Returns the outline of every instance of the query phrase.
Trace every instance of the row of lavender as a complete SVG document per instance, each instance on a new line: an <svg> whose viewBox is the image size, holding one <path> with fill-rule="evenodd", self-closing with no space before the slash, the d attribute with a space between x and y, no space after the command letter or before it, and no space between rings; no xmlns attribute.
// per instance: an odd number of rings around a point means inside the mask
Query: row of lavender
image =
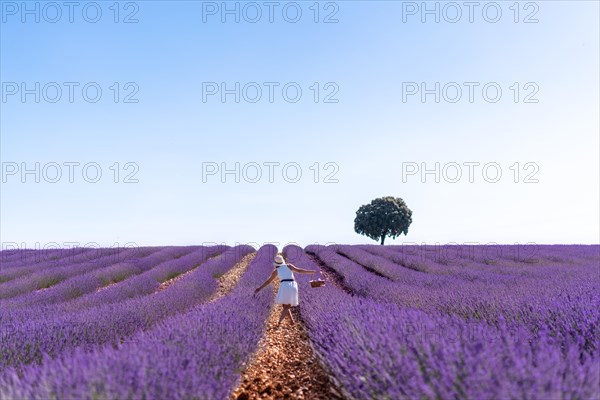
<svg viewBox="0 0 600 400"><path fill-rule="evenodd" d="M140 258L141 254L149 247L140 247L131 242L131 246L102 248L103 247L83 247L61 248L31 249L7 249L0 251L0 272L6 269L11 268L20 267L29 268L33 267L39 269L44 266L55 264L59 262L63 263L69 260L73 261L77 258L81 259L82 254L89 261L100 257L101 254L112 253L116 256L119 253L126 250L133 250L130 260Z"/></svg>
<svg viewBox="0 0 600 400"><path fill-rule="evenodd" d="M70 264L61 261L58 266L54 265L0 285L0 296L5 298L0 301L0 319L5 325L18 320L26 320L50 314L76 310L114 302L145 293L170 277L184 272L211 257L219 254L226 250L227 246L205 247L190 246L192 247L175 247L155 248L143 257L130 258L125 261L107 260L101 256L93 260ZM55 282L47 288L41 289L15 291L15 287L29 287L39 285L40 279L44 281L49 279ZM108 292L111 296L108 302L105 297ZM63 271L70 271L66 275Z"/></svg>
<svg viewBox="0 0 600 400"><path fill-rule="evenodd" d="M73 257L68 256L56 260L40 263L34 263L28 266L22 266L6 268L2 271L3 282L0 286L0 300L6 309L6 299L15 299L18 305L20 296L32 293L39 293L50 288L54 290L57 285L78 276L85 275L89 273L102 273L105 268L112 266L119 268L125 266L146 266L145 262L139 262L154 254L179 254L185 251L185 248L146 248L139 251L141 258L130 259L133 252L138 253L138 250L126 250L116 251L112 249L102 249L92 259L87 251ZM122 262L117 262L121 258L126 260Z"/></svg>
<svg viewBox="0 0 600 400"><path fill-rule="evenodd" d="M563 342L577 341L583 351L593 352L597 349L600 338L600 332L597 327L600 320L599 264L598 247L584 246L588 251L572 257L568 264L558 261L541 261L535 264L517 263L511 260L504 260L501 264L490 265L469 259L458 260L451 265L442 265L424 257L419 262L420 270L405 267L409 264L415 266L415 260L407 261L406 254L400 254L393 248L384 248L376 246L311 246L307 250L315 252L319 258L338 272L356 292L377 299L393 302L401 306L458 316L466 320L482 320L495 325L500 319L524 325L533 332L543 329L549 329L554 338ZM541 260L548 259L541 251ZM375 272L369 275L365 270Z"/></svg>
<svg viewBox="0 0 600 400"><path fill-rule="evenodd" d="M36 272L47 271L56 267L59 271L63 268L70 265L77 265L89 262L114 262L128 249L100 249L96 251L84 249L57 250L50 253L45 252L47 256L41 257L35 254L26 256L14 261L5 261L0 263L0 288L7 288L6 283ZM12 296L16 290L11 288L7 293L4 289L0 294L0 298L7 298ZM43 283L39 281L40 285L35 289L43 289ZM148 249L144 248L139 251L144 252ZM15 292L23 290L22 287ZM4 256L0 256L0 260L4 258Z"/></svg>
<svg viewBox="0 0 600 400"><path fill-rule="evenodd" d="M227 248L227 246L218 245L214 246L164 247L152 247L89 249L78 249L43 251L44 255L28 254L32 251L24 252L18 260L11 262L4 261L0 266L0 300L4 309L13 304L23 306L29 303L18 296L36 294L30 299L35 303L43 303L63 301L68 297L75 298L112 283L118 282L136 274L146 271L160 263L179 258L194 251L198 252L205 251L207 257L211 257ZM0 256L0 260L6 258L4 250ZM15 300L7 303L7 299ZM43 291L42 295L37 295Z"/></svg>
<svg viewBox="0 0 600 400"><path fill-rule="evenodd" d="M312 290L304 277L300 277L302 311L314 348L349 398L470 398L487 399L498 398L553 399L574 398L597 399L600 382L600 353L598 349L598 247L572 249L574 254L560 256L552 248L540 254L542 263L533 265L500 258L498 263L487 263L465 258L444 266L429 256L378 246L309 246L306 253L296 246L289 246L284 250L291 261L304 268L314 269L320 261L337 273L346 291L331 285ZM530 314L520 307L532 306ZM560 264L567 257L569 264ZM533 318L538 311L542 316Z"/></svg>
<svg viewBox="0 0 600 400"><path fill-rule="evenodd" d="M46 355L54 357L64 352L80 347L85 349L106 343L116 345L139 331L148 329L158 322L177 313L185 311L195 305L207 300L217 289L216 279L231 268L244 256L254 251L251 246L239 246L232 248L218 246L207 248L164 248L140 260L140 264L146 265L146 271L98 291L94 291L85 296L72 299L68 296L60 302L51 305L41 304L26 308L19 308L16 303L0 311L0 321L2 328L0 339L0 371L8 367L38 362ZM160 284L170 277L178 275L200 265L203 267L195 270L175 285L159 291ZM81 283L81 290L88 286L85 275L65 281L65 285L71 286L77 282ZM31 297L44 294L35 292L15 298L27 302ZM47 292L63 293L63 285L58 285Z"/></svg>
<svg viewBox="0 0 600 400"><path fill-rule="evenodd" d="M262 247L231 293L208 303L198 302L185 313L165 318L150 328L138 331L127 342L110 346L77 347L54 358L46 354L40 365L24 366L18 370L11 368L0 375L0 398L129 398L209 399L226 398L233 389L239 378L239 372L255 350L262 334L273 298L273 292L265 291L254 297L252 292L273 269L272 261L277 249L268 245ZM169 299L169 307L188 303L196 290L209 291L212 283L196 275L205 270L218 277L224 269L202 267L185 277L185 284L177 283L177 291L162 290L164 300ZM140 308L157 307L155 300L137 304ZM247 312L239 307L244 304L252 304L253 312Z"/></svg>

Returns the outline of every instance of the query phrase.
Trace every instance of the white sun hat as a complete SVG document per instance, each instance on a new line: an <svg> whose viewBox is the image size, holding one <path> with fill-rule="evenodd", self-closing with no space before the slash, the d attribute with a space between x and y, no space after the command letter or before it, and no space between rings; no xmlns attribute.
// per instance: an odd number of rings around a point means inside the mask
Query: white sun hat
<svg viewBox="0 0 600 400"><path fill-rule="evenodd" d="M285 261L282 255L277 255L274 260L275 263L278 264L283 264Z"/></svg>

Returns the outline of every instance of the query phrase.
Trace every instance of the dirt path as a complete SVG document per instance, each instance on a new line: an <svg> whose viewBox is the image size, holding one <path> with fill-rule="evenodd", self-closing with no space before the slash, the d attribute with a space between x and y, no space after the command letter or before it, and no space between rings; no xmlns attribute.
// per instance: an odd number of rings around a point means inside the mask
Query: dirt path
<svg viewBox="0 0 600 400"><path fill-rule="evenodd" d="M267 323L266 332L259 345L259 349L242 375L241 382L230 398L237 400L256 399L310 399L327 400L344 399L331 381L328 375L316 358L310 344L308 335L303 325L298 307L293 307L291 311L297 324L291 325L287 319L277 328L277 324L282 307L276 304L272 309Z"/></svg>
<svg viewBox="0 0 600 400"><path fill-rule="evenodd" d="M256 255L256 251L248 254L235 264L231 269L221 276L217 278L217 283L218 287L217 290L210 298L207 302L212 302L224 296L232 290L237 284L244 272ZM156 291L155 293L165 289L202 267L204 263L190 270L162 283Z"/></svg>
<svg viewBox="0 0 600 400"><path fill-rule="evenodd" d="M256 251L245 256L232 267L228 272L217 278L217 283L218 287L216 292L205 302L207 303L212 302L228 294L237 284L244 272L256 255ZM178 280L191 273L203 265L200 265L163 283L154 293L158 293L160 291L173 284ZM129 341L130 339L121 338L121 344Z"/></svg>
<svg viewBox="0 0 600 400"><path fill-rule="evenodd" d="M242 276L244 272L257 254L255 251L243 257L233 268L218 278L218 288L214 295L210 298L209 302L214 301L224 296L228 293L235 287Z"/></svg>
<svg viewBox="0 0 600 400"><path fill-rule="evenodd" d="M154 293L157 293L165 289L174 284L178 281L191 274L204 265L210 260L222 256L222 252L221 254L214 256L208 258L208 259L197 266L168 280L161 283ZM221 286L221 280L225 280L228 274L224 274L223 276L219 278L219 289ZM239 268L241 263L243 265L244 258L233 267L233 269ZM247 266L247 263L242 270ZM249 256L255 253L253 253L245 257ZM237 283L237 279L235 282Z"/></svg>
<svg viewBox="0 0 600 400"><path fill-rule="evenodd" d="M161 283L154 293L155 294L164 290L173 285L177 282L188 276L197 270L201 265L198 266L193 268L183 273L179 274L173 278L167 280Z"/></svg>
<svg viewBox="0 0 600 400"><path fill-rule="evenodd" d="M111 285L117 284L113 282L106 285L100 287L95 290L94 293L98 293L102 291L108 289L106 288L113 286Z"/></svg>
<svg viewBox="0 0 600 400"><path fill-rule="evenodd" d="M328 284L332 284L338 288L350 294L354 293L344 282L344 278L332 268L328 266L317 257L313 254L309 253L305 254L316 264L317 264L325 280Z"/></svg>

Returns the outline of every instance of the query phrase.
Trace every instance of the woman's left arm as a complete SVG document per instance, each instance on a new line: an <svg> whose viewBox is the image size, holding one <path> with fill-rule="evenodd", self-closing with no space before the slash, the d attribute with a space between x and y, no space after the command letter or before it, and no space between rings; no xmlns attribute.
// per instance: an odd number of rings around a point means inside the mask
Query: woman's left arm
<svg viewBox="0 0 600 400"><path fill-rule="evenodd" d="M319 271L303 269L297 267L292 264L287 264L290 269L295 272L302 274L313 274L317 272Z"/></svg>

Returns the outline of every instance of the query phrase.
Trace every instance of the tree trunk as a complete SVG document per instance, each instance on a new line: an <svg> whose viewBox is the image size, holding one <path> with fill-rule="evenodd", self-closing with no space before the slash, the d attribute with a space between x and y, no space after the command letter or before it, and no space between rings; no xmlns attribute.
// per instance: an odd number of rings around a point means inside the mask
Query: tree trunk
<svg viewBox="0 0 600 400"><path fill-rule="evenodd" d="M381 243L379 244L384 245L384 243L386 235L384 233L381 237Z"/></svg>

